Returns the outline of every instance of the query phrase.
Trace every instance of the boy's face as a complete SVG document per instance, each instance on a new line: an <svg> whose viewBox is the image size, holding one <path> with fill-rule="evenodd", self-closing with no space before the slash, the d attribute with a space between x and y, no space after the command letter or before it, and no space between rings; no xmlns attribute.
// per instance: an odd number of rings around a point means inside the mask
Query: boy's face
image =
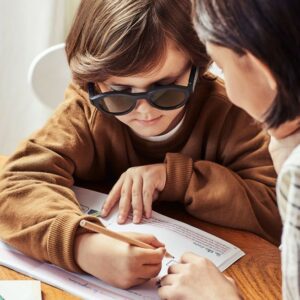
<svg viewBox="0 0 300 300"><path fill-rule="evenodd" d="M167 50L165 58L157 68L149 73L142 74L138 74L134 76L122 77L113 76L109 78L104 82L98 84L102 92L107 92L111 90L120 91L132 92L134 93L147 91L152 85L157 84L162 85L175 84L187 86L191 68L190 59L171 42L168 42ZM184 107L172 110L160 110L152 106L145 100L142 99L137 102L135 109L126 115L116 116L118 120L127 125L135 132L139 135L146 137L160 135L166 133L176 126L181 119L184 113Z"/></svg>
<svg viewBox="0 0 300 300"><path fill-rule="evenodd" d="M236 105L243 109L255 119L263 123L265 113L268 111L277 93L277 87L276 82L268 67L252 55L250 53L240 56L230 49L207 42L206 44L207 52L221 69L223 70L226 89L229 99ZM300 117L294 120L286 122L275 129L270 129L269 133L279 140L292 134L300 128Z"/></svg>

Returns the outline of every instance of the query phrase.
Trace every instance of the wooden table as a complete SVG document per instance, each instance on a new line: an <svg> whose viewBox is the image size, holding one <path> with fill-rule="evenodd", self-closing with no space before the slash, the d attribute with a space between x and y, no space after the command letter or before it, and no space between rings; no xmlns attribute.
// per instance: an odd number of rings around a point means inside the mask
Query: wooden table
<svg viewBox="0 0 300 300"><path fill-rule="evenodd" d="M258 300L262 299L267 300L272 300L281 299L281 281L280 258L280 253L277 247L257 236L250 233L225 228L202 222L192 217L183 211L181 205L174 203L163 203L158 207L157 211L161 213L184 222L213 234L235 245L244 251L247 254L226 270L225 273L233 278L237 283L245 299ZM71 300L80 299L63 291L43 283L42 285L43 300ZM0 279L28 279L30 278L0 265ZM0 156L0 167L5 162L6 158ZM226 299L226 294L223 298Z"/></svg>

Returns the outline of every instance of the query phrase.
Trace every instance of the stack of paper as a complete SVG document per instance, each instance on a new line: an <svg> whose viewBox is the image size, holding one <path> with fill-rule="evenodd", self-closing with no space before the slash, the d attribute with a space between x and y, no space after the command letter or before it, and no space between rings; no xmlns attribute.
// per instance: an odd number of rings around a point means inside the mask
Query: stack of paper
<svg viewBox="0 0 300 300"><path fill-rule="evenodd" d="M40 281L32 280L0 280L0 300L14 300L18 299L27 300L42 300L41 293L41 286Z"/></svg>

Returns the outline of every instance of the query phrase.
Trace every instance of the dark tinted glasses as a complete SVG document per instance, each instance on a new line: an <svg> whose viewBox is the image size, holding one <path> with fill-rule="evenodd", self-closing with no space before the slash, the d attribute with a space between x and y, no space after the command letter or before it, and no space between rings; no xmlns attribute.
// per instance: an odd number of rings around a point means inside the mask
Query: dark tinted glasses
<svg viewBox="0 0 300 300"><path fill-rule="evenodd" d="M154 86L146 92L138 93L120 92L116 91L101 93L96 93L95 84L90 82L88 84L88 92L91 103L98 109L106 113L117 115L123 115L132 111L135 107L138 100L143 99L147 100L149 104L158 109L163 110L171 110L176 109L186 104L190 95L193 91L197 80L197 69L194 65L191 69L188 85L186 86L172 84L163 86Z"/></svg>

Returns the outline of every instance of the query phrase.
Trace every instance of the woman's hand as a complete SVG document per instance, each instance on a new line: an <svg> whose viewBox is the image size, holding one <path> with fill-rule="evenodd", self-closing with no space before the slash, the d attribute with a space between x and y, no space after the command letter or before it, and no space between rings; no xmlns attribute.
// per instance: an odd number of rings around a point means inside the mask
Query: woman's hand
<svg viewBox="0 0 300 300"><path fill-rule="evenodd" d="M96 233L85 233L78 236L75 241L75 260L79 267L84 271L116 287L126 289L143 283L159 274L161 267L161 263L165 252L164 245L157 240L154 236L134 233L123 233L130 237L141 241L158 248L153 250L136 247L104 235Z"/></svg>
<svg viewBox="0 0 300 300"><path fill-rule="evenodd" d="M158 198L159 193L164 189L166 181L166 164L162 163L160 164L155 164L130 168L125 172L121 176L112 189L108 196L102 209L102 218L108 215L116 203L119 202L119 210L118 223L122 224L125 222L132 207L133 215L133 222L138 223L140 222L144 213L147 219L151 217L152 209L152 202Z"/></svg>
<svg viewBox="0 0 300 300"><path fill-rule="evenodd" d="M185 253L181 259L181 263L173 265L169 267L168 274L161 279L161 286L158 291L159 295L161 299L176 300L182 299L187 300L199 300L203 299L208 300L222 300L220 299L233 300L242 299L233 279L225 276L218 270L212 262L207 259L203 258L192 253Z"/></svg>

